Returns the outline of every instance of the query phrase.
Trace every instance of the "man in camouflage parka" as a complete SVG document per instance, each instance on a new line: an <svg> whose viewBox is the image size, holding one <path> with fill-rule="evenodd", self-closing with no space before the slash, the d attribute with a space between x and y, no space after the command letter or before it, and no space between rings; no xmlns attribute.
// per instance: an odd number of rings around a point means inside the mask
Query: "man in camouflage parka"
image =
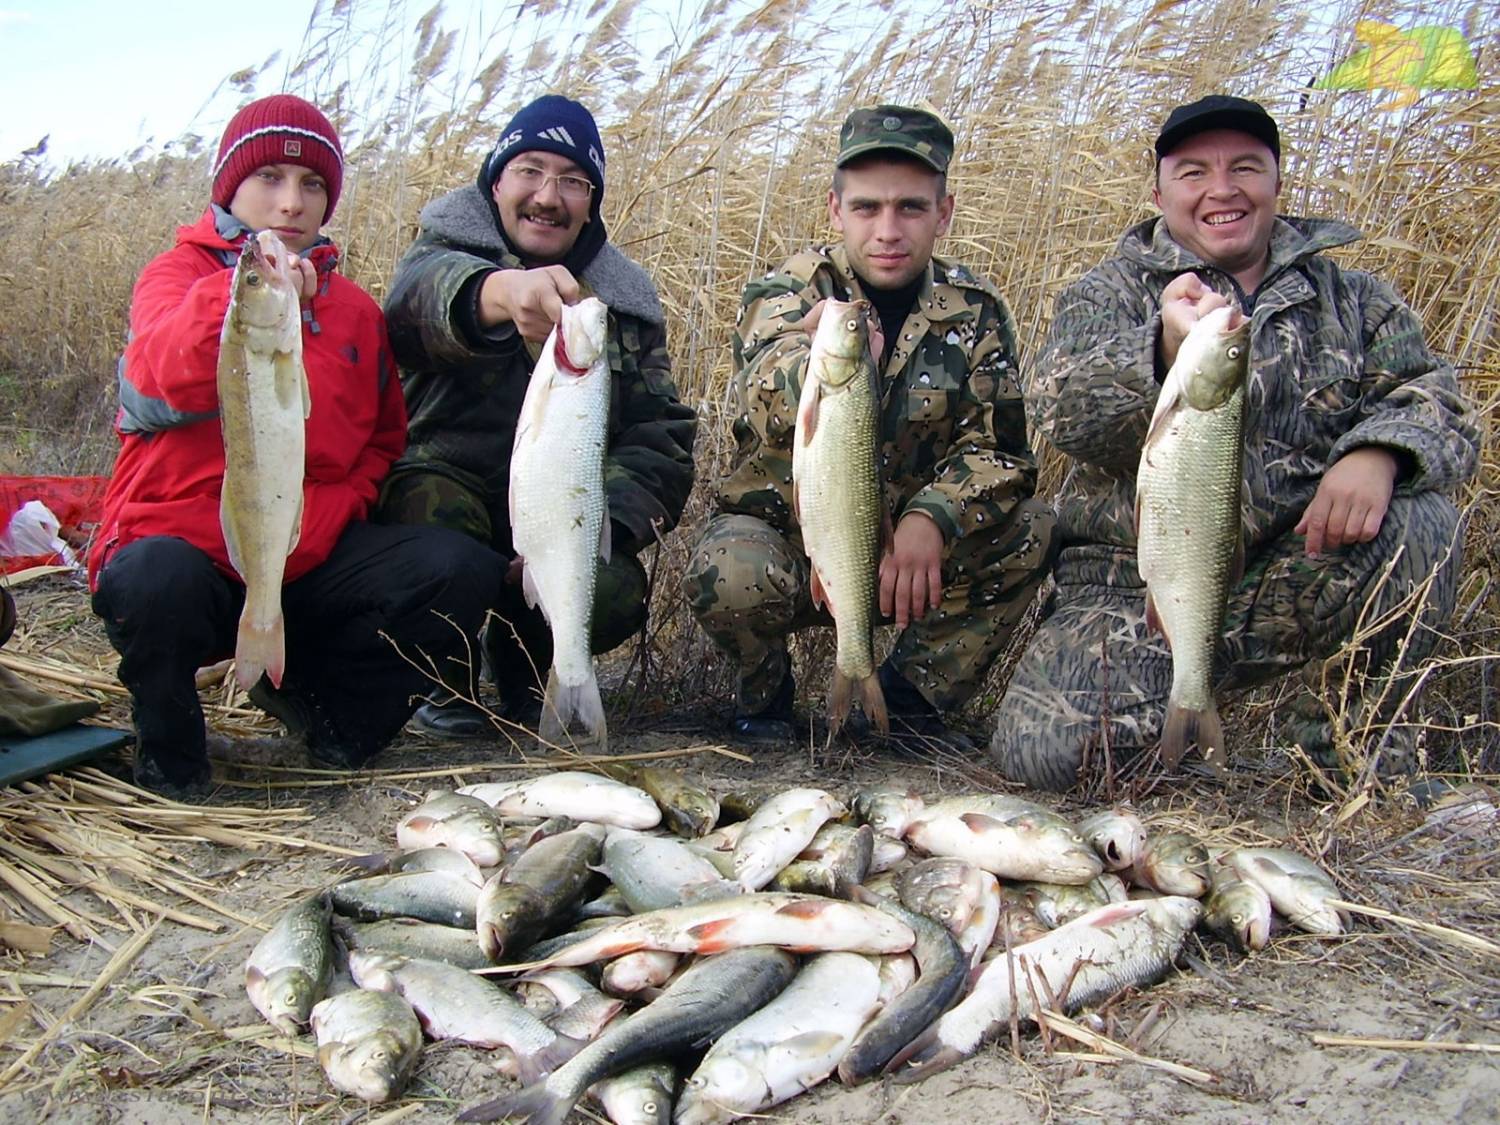
<svg viewBox="0 0 1500 1125"><path fill-rule="evenodd" d="M646 621L646 575L635 555L677 524L692 484L696 413L678 400L670 374L663 310L650 276L608 241L599 208L605 185L602 143L591 115L577 102L549 94L520 109L479 171L478 184L453 191L424 207L419 237L399 264L385 306L392 347L399 364L410 418L408 446L382 490L378 515L387 522L441 525L465 532L510 558L514 555L508 506L509 467L517 420L540 348L560 316L560 307L592 294L609 305L609 357L612 379L605 480L612 541L610 559L599 564L592 632L593 652L606 652L640 630ZM483 643L506 719L535 721L537 680L551 665L551 635L540 611L526 607L514 561ZM417 728L452 736L476 736L492 730L484 713L452 695L473 697L475 669L443 671L455 692L439 694L413 717Z"/></svg>
<svg viewBox="0 0 1500 1125"><path fill-rule="evenodd" d="M1447 494L1474 471L1477 437L1452 369L1429 352L1416 318L1389 286L1367 273L1341 268L1322 253L1360 237L1351 227L1333 221L1276 217L1281 140L1274 121L1257 103L1216 95L1173 111L1157 141L1157 204L1163 214L1125 232L1115 254L1062 294L1038 365L1033 406L1036 425L1071 462L1057 502L1063 542L1055 571L1056 592L997 713L991 752L1008 777L1038 787L1065 790L1103 747L1126 756L1160 742L1172 660L1164 639L1147 631L1133 517L1136 468L1161 381L1195 319L1234 300L1251 319L1252 347L1244 456L1246 573L1230 595L1215 671L1220 691L1264 682L1334 653L1363 625L1381 621L1437 570L1415 627L1409 610L1364 639L1366 683L1430 655L1455 599L1458 514ZM1324 764L1332 765L1331 732L1313 693L1302 692L1287 733Z"/></svg>
<svg viewBox="0 0 1500 1125"><path fill-rule="evenodd" d="M947 126L929 112L900 105L855 110L844 124L829 208L843 245L806 251L746 288L733 345L739 415L734 424L738 463L718 491L718 509L696 548L683 584L694 615L739 670L733 730L741 737L791 739L794 681L785 640L791 631L832 619L811 605L808 565L791 505L793 429L816 322L826 299L869 299L880 322L872 325L872 351L879 358L883 481L895 538L880 567L879 609L902 630L879 675L895 733L956 741L940 715L969 699L1018 621L1051 562L1055 524L1049 507L1032 499L1037 466L1027 443L1011 314L995 288L962 266L933 256L933 243L947 229L954 205L945 180L954 140Z"/></svg>

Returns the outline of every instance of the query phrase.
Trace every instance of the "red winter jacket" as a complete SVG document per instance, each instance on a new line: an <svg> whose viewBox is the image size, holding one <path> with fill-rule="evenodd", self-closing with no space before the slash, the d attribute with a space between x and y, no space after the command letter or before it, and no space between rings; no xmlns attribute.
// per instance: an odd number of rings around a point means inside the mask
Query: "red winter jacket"
<svg viewBox="0 0 1500 1125"><path fill-rule="evenodd" d="M234 577L220 525L220 497L225 461L218 411L216 368L233 267L247 230L226 212L211 208L194 226L178 228L177 245L149 262L134 287L130 316L130 338L119 371L121 406L115 423L122 442L88 564L92 586L113 550L147 536L176 535L201 549L225 572ZM325 243L308 251L323 280L316 296L304 307L303 356L313 404L307 421L304 502L299 543L286 562L285 580L293 581L324 561L347 523L365 516L391 463L405 450L406 410L378 304L358 286L334 272L337 248Z"/></svg>

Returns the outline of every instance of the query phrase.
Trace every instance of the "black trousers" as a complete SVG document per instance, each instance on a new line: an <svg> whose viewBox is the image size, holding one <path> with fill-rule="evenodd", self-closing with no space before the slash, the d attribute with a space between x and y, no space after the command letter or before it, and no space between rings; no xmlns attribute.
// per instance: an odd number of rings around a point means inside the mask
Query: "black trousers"
<svg viewBox="0 0 1500 1125"><path fill-rule="evenodd" d="M375 525L357 521L346 528L326 561L282 590L286 637L286 671L281 690L309 704L316 719L308 733L310 743L327 740L358 760L374 754L393 738L433 683L422 667L441 673L471 658L466 641L475 634L498 594L503 569L498 555L468 537L439 528ZM191 777L206 761L204 718L193 679L197 668L232 654L245 588L218 570L204 553L180 538L161 536L135 541L114 554L101 571L92 604L121 659L119 677L131 693L139 747L174 782Z"/></svg>

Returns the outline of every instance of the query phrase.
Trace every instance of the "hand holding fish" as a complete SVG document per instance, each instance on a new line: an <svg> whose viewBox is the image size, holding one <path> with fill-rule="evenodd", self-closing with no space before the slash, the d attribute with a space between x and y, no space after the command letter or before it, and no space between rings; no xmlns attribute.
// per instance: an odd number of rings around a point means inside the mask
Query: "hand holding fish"
<svg viewBox="0 0 1500 1125"><path fill-rule="evenodd" d="M884 348L884 339L878 317L870 316L867 319L871 354L878 364L883 356ZM826 298L817 302L802 319L800 326L811 336L815 335L817 327L828 299Z"/></svg>
<svg viewBox="0 0 1500 1125"><path fill-rule="evenodd" d="M940 605L942 589L941 567L944 538L941 530L933 519L922 512L910 511L903 516L895 530L891 549L881 559L879 574L880 609L883 616L893 618L898 628L904 628Z"/></svg>
<svg viewBox="0 0 1500 1125"><path fill-rule="evenodd" d="M1209 311L1229 304L1227 299L1207 286L1197 274L1190 272L1178 276L1163 289L1161 300L1162 322L1160 346L1158 350L1159 369L1164 372L1175 362L1179 348L1196 322Z"/></svg>
<svg viewBox="0 0 1500 1125"><path fill-rule="evenodd" d="M565 267L557 265L533 269L503 269L491 273L480 286L479 321L482 326L490 327L507 322L513 323L524 341L544 342L561 318L561 307L577 303L581 294L578 282Z"/></svg>
<svg viewBox="0 0 1500 1125"><path fill-rule="evenodd" d="M288 249L285 253L285 266L288 278L299 301L304 303L312 299L316 294L319 282L316 267L312 261ZM268 262L273 268L277 266L277 255L273 250L266 254Z"/></svg>
<svg viewBox="0 0 1500 1125"><path fill-rule="evenodd" d="M1373 445L1358 447L1339 459L1324 475L1313 498L1293 531L1306 537L1306 554L1315 558L1325 547L1332 549L1373 540L1378 533L1391 498L1399 466L1395 455L1387 448Z"/></svg>

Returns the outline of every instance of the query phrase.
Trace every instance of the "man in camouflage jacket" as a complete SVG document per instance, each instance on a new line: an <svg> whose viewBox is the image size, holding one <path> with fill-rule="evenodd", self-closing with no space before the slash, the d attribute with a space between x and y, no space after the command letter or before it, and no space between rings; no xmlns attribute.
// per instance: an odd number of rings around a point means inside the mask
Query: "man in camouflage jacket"
<svg viewBox="0 0 1500 1125"><path fill-rule="evenodd" d="M670 374L663 310L650 276L608 241L599 210L604 188L603 146L591 115L578 103L549 94L520 109L479 171L478 184L451 192L423 208L420 235L398 266L384 309L410 415L408 448L382 489L379 513L386 522L436 524L462 531L509 557L514 555L508 499L510 461L517 420L540 347L559 318L561 305L593 294L609 305L609 357L612 381L605 480L612 539L610 559L599 564L592 632L593 652L608 651L644 627L647 577L635 555L677 524L692 484L696 412L679 401ZM551 634L540 612L525 606L514 562L483 644L507 719L531 719L537 708L536 676L545 677L551 662ZM441 696L418 710L414 724L437 734L476 735L492 730L481 710ZM476 685L464 675L454 685L458 695L472 695Z"/></svg>
<svg viewBox="0 0 1500 1125"><path fill-rule="evenodd" d="M1156 202L1164 214L1126 231L1115 254L1062 294L1037 371L1033 408L1036 425L1071 462L1057 502L1063 541L1047 615L1011 680L997 717L991 751L1007 776L1037 787L1067 789L1104 749L1126 756L1160 741L1172 659L1164 639L1147 631L1133 517L1136 468L1159 388L1181 340L1198 316L1232 301L1251 319L1252 347L1244 455L1246 572L1231 593L1214 673L1220 690L1264 682L1336 652L1362 624L1382 621L1437 570L1414 630L1409 608L1363 641L1367 672L1389 675L1399 647L1407 670L1429 655L1455 600L1458 513L1447 494L1475 470L1477 437L1452 369L1429 352L1416 318L1389 286L1367 273L1340 268L1322 253L1360 237L1351 227L1333 221L1276 217L1281 145L1274 121L1255 102L1216 96L1174 110L1159 138ZM1331 733L1317 698L1304 691L1288 730L1315 758L1332 765ZM1402 766L1402 739L1386 740L1392 769Z"/></svg>
<svg viewBox="0 0 1500 1125"><path fill-rule="evenodd" d="M1032 499L1036 475L1017 378L1013 320L997 290L962 266L932 256L932 244L948 227L954 202L945 185L954 140L946 125L930 113L898 105L857 110L845 121L829 208L843 245L806 251L745 288L735 339L737 465L718 491L718 507L690 562L684 585L695 616L739 671L734 730L745 737L791 739L794 683L785 639L791 631L831 619L811 604L809 570L791 503L793 430L814 327L826 299L869 299L880 319L872 329L872 349L880 361L881 469L894 538L880 568L879 609L901 629L895 648L878 673L895 732L952 739L940 716L970 698L1022 614L1051 562L1054 522L1049 507Z"/></svg>

